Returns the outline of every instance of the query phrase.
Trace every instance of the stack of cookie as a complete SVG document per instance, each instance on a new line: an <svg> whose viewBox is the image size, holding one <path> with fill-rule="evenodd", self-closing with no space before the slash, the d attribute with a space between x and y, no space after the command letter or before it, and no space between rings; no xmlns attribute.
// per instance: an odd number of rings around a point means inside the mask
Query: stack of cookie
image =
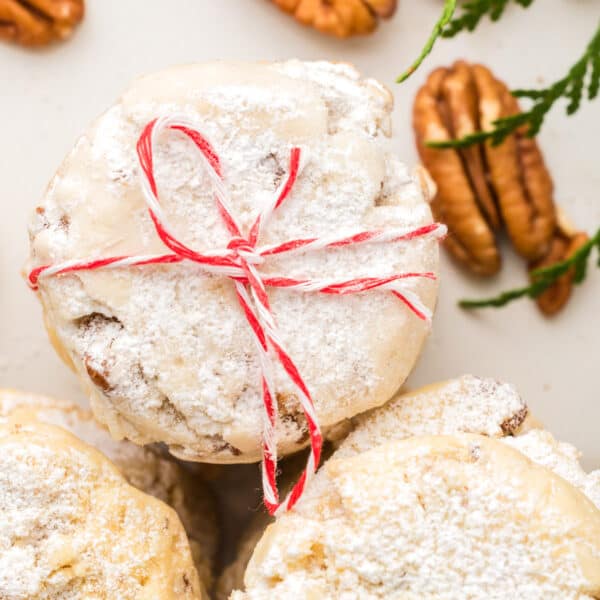
<svg viewBox="0 0 600 600"><path fill-rule="evenodd" d="M574 450L540 430L511 386L468 377L409 395L394 397L415 364L428 331L437 291L438 242L445 229L431 221L427 173L407 170L394 155L390 141L391 94L343 64L293 61L269 64L215 63L182 67L141 78L84 134L59 170L31 223L28 280L39 296L49 337L62 359L79 375L92 409L11 391L0 395L0 598L299 598L586 598L600 595L600 477L582 472ZM174 459L219 465L261 462L264 503L277 520L260 512L240 536L237 554L226 566L215 514L229 521L233 495L248 505L241 481L222 492L220 471L237 467L193 467ZM278 459L305 449L308 454L284 463L284 482L277 487ZM326 439L331 455L316 473Z"/></svg>

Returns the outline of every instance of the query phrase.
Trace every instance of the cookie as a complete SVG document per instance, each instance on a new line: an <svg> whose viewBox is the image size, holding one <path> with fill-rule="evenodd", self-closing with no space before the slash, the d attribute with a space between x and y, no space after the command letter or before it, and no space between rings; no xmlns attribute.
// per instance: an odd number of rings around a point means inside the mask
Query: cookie
<svg viewBox="0 0 600 600"><path fill-rule="evenodd" d="M600 509L600 470L596 470L589 473L585 472L580 463L580 453L575 447L568 443L558 441L547 431L540 429L534 429L517 437L508 437L501 440L506 444L518 450L533 461L548 468L579 489Z"/></svg>
<svg viewBox="0 0 600 600"><path fill-rule="evenodd" d="M340 458L354 455L390 441L421 435L453 435L457 433L472 433L496 438L518 450L534 462L551 470L582 491L600 509L600 469L587 474L581 467L579 451L569 443L557 441L532 415L529 408L512 385L494 379L465 375L456 379L423 387L415 391L398 395L383 406L353 418L350 425L352 430L339 444L335 457Z"/></svg>
<svg viewBox="0 0 600 600"><path fill-rule="evenodd" d="M459 378L421 388L412 392L397 395L384 406L357 416L351 422L351 431L339 444L335 457L340 458L354 455L391 441L422 435L453 435L457 433L472 433L500 439L504 443L518 450L534 462L551 470L582 491L600 509L600 469L587 474L580 465L580 452L568 443L557 441L531 414L529 408L512 385L494 379L465 375Z"/></svg>
<svg viewBox="0 0 600 600"><path fill-rule="evenodd" d="M233 594L235 600L273 598L388 598L461 600L513 598L571 600L600 595L600 511L583 493L550 470L529 460L525 455L494 438L470 434L413 437L388 443L362 453L328 461L297 507L270 526L256 548L245 575L246 591Z"/></svg>
<svg viewBox="0 0 600 600"><path fill-rule="evenodd" d="M600 471L586 474L578 463L579 453L570 445L557 441L534 420L527 406L513 386L496 380L466 375L459 378L398 395L383 406L353 418L350 424L351 432L339 442L333 460L340 463L386 444L403 440L417 439L421 436L452 436L465 433L486 436L515 449L535 463L561 477L584 495L599 508ZM219 586L225 589L244 589L242 574L268 523L255 519L244 535L236 561L226 569L219 579ZM305 501L312 505L322 502L320 495L330 493L331 481L326 467L318 473ZM457 590L452 589L445 594L431 596L438 598L463 598ZM405 598L429 597L420 591L411 597L411 588L402 588ZM251 588L247 595L252 598L262 598L260 588ZM263 568L259 549L256 553L259 570ZM484 593L473 592L473 598L483 597ZM514 597L509 595L493 595L489 597ZM357 562L363 560L358 552ZM245 597L238 592L239 599ZM333 597L342 592L337 590Z"/></svg>
<svg viewBox="0 0 600 600"><path fill-rule="evenodd" d="M357 416L338 427L335 457L340 458L363 452L383 443L419 435L431 434L478 433L495 437L517 433L525 428L525 423L531 420L528 409L513 386L495 380L466 375L459 378L421 388L412 392L398 394L382 407L367 412ZM250 522L237 546L236 559L226 567L218 579L217 588L219 600L225 600L233 590L244 588L244 574L255 547L267 526L273 521L260 511Z"/></svg>
<svg viewBox="0 0 600 600"><path fill-rule="evenodd" d="M191 460L220 463L250 462L260 459L264 415L261 378L261 354L237 296L237 284L229 277L207 273L205 267L191 260L87 270L57 274L43 267L107 257L161 255L168 252L147 209L141 181L146 181L145 194L153 186L146 172L151 167L166 224L179 241L197 254L226 249L238 262L245 256L268 281L267 290L278 336L314 399L317 420L324 432L349 417L386 402L404 381L416 361L428 329L423 317L435 306L439 229L434 226L420 178L411 174L389 149L391 93L344 64L291 61L271 64L215 63L179 67L138 79L113 107L93 124L61 166L31 222L30 282L37 286L49 335L62 358L76 370L88 393L95 416L116 436L142 444L164 441L175 455ZM264 248L300 239L328 240L362 231L422 232L396 241L330 247L276 255L257 254L248 244L250 226L275 195L285 192L285 202L262 228L257 247ZM308 431L298 386L275 360L272 377L279 413L275 433L281 456L307 445ZM180 130L166 130L154 140L152 161L141 170L135 145L150 121L178 114L209 140L215 152L206 154L209 165L218 164L221 175L205 170L192 140ZM229 205L243 235L233 238L215 204L215 192L229 196ZM388 283L402 295L400 299L387 288L369 289L369 279L418 274ZM359 278L362 293L340 293L336 282ZM294 172L291 147L303 153L289 191L285 185ZM287 288L290 281L320 282L302 287Z"/></svg>
<svg viewBox="0 0 600 600"><path fill-rule="evenodd" d="M0 424L0 597L12 600L27 598L84 598L136 600L143 599L195 599L206 598L194 566L186 534L175 511L159 500L129 485L115 466L101 453L63 429L36 421Z"/></svg>
<svg viewBox="0 0 600 600"><path fill-rule="evenodd" d="M423 387L411 392L398 394L383 406L355 417L352 421L352 430L339 445L336 458L360 453L387 442L414 436L465 433L479 434L498 438L508 435L514 435L529 428L533 419L526 404L512 385L490 378L482 378L471 375L464 375L459 378Z"/></svg>
<svg viewBox="0 0 600 600"><path fill-rule="evenodd" d="M200 478L190 476L175 462L162 456L158 450L150 447L141 447L126 441L115 441L109 433L95 422L90 412L70 402L12 390L0 390L0 424L36 421L64 428L83 441L103 453L119 470L129 484L171 506L177 513L187 533L195 565L206 590L213 586L214 563L218 544L218 531L212 495Z"/></svg>

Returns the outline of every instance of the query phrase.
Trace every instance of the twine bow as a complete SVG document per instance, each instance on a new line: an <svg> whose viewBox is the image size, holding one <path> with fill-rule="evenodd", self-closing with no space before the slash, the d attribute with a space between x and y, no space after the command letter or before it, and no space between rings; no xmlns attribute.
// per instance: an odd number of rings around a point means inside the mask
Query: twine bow
<svg viewBox="0 0 600 600"><path fill-rule="evenodd" d="M212 145L187 119L172 116L155 119L146 125L137 143L137 152L142 172L141 187L148 210L158 236L171 252L163 254L107 257L88 260L74 260L33 268L28 277L30 286L37 291L40 279L81 271L161 264L169 264L189 261L200 265L206 273L229 278L233 282L239 304L253 333L261 370L261 388L264 407L262 475L264 502L270 514L291 509L301 496L306 484L318 467L323 440L311 393L279 336L266 289L271 286L304 292L342 295L360 293L376 289L387 290L402 302L420 319L428 320L431 316L416 294L403 284L404 280L415 278L436 279L431 272L415 272L395 274L385 277L362 277L342 280L332 279L302 279L261 275L258 268L268 256L288 255L368 243L405 242L427 236L439 239L445 235L445 226L434 223L413 230L401 229L362 231L346 236L295 239L275 245L257 246L261 233L271 216L289 197L304 166L304 151L297 147L291 148L287 175L270 201L260 210L247 235L243 234L230 207L224 184L221 162ZM221 218L231 237L225 249L197 252L178 239L171 230L160 204L154 170L154 149L161 134L166 130L180 132L189 138L199 151L199 156L214 188L216 205ZM287 497L280 502L277 486L277 449L275 431L278 414L272 374L274 358L278 361L295 387L307 422L311 448L305 469Z"/></svg>

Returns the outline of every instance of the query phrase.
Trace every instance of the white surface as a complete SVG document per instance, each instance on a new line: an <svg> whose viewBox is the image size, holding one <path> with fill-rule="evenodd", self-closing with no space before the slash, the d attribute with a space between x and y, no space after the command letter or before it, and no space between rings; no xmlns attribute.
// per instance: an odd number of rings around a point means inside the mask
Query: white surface
<svg viewBox="0 0 600 600"><path fill-rule="evenodd" d="M486 63L513 87L530 86L559 78L580 55L598 22L598 4L592 0L539 0L527 11L514 7L498 25L483 24L476 34L441 41L423 69L401 87L392 83L396 75L415 57L439 11L442 0L402 0L397 16L372 36L340 42L299 26L264 0L88 0L88 15L72 41L39 53L1 44L0 127L0 386L17 387L75 399L82 397L74 377L61 363L45 338L39 305L18 274L27 252L26 222L29 214L61 160L92 119L110 105L134 76L173 64L218 59L322 58L348 61L390 86L396 95L395 129L397 150L405 162L416 163L410 120L412 97L430 69L459 57ZM561 439L566 439L583 450L587 466L600 466L600 401L595 378L599 367L600 321L597 309L600 290L600 273L594 269L561 316L548 322L526 299L504 309L465 314L454 305L459 297L486 295L524 281L523 265L508 251L502 275L486 283L470 278L444 258L441 295L432 335L410 383L412 387L468 372L500 378L514 383L540 419ZM553 110L539 138L556 184L556 197L576 223L591 231L600 224L600 173L597 148L600 129L600 99L567 120L561 109Z"/></svg>

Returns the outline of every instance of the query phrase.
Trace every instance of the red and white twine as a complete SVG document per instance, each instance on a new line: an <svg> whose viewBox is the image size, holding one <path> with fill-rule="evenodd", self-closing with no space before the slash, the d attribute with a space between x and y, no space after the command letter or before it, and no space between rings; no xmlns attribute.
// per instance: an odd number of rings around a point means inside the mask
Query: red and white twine
<svg viewBox="0 0 600 600"><path fill-rule="evenodd" d="M296 146L291 149L287 176L270 201L259 213L245 237L229 205L220 159L211 144L186 118L163 117L147 123L137 143L137 151L142 172L141 185L149 213L159 237L170 252L165 254L121 256L69 261L35 268L29 274L29 284L37 291L40 279L82 271L175 263L188 261L201 265L204 272L232 279L240 306L254 335L261 369L261 385L264 408L262 479L265 505L271 514L291 509L301 496L306 484L319 465L322 443L322 436L310 391L279 336L266 289L271 286L304 292L342 295L360 293L376 289L388 291L401 301L420 319L428 320L431 315L415 293L406 287L404 280L415 278L436 279L431 272L417 272L394 274L387 277L364 277L349 279L307 279L262 276L258 268L269 256L288 255L368 243L405 242L426 236L442 239L446 231L444 225L432 224L410 230L399 229L360 231L350 235L297 239L274 245L258 246L261 233L272 215L289 197L305 163L305 151ZM154 170L154 151L160 135L166 130L180 132L189 138L199 151L200 159L213 184L217 209L231 237L226 249L198 252L181 242L171 230L160 204ZM275 433L277 418L277 405L272 375L274 358L278 361L296 388L309 430L311 449L305 470L285 500L280 503L277 487L277 447Z"/></svg>

